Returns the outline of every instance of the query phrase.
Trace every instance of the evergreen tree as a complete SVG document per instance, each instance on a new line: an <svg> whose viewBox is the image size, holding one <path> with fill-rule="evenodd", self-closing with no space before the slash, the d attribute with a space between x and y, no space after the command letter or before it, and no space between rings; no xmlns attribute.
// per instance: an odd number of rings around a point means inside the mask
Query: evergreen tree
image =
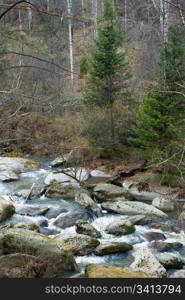
<svg viewBox="0 0 185 300"><path fill-rule="evenodd" d="M134 130L133 135L129 140L131 144L141 148L150 160L159 161L167 160L167 167L171 162L170 157L178 158L174 153L179 153L182 148L182 130L184 123L184 106L181 95L175 92L183 91L181 86L185 81L185 55L184 30L178 26L174 26L170 28L168 41L161 53L159 65L158 79L154 84L150 86L149 91L146 95L143 101L139 106L136 113L137 126Z"/></svg>
<svg viewBox="0 0 185 300"><path fill-rule="evenodd" d="M121 51L121 46L122 42L121 35L111 0L104 0L104 10L102 20L98 29L98 35L94 43L95 44L90 58L88 62L88 70L86 80L86 85L83 100L84 107L86 108L86 118L88 110L92 111L92 108L100 108L107 109L108 118L111 126L106 127L106 131L110 127L109 137L110 137L109 147L115 143L115 121L113 109L114 102L128 97L128 91L127 82L130 76L130 72L126 52ZM92 123L91 125L90 139L93 144L93 139L97 145L98 143L97 137L94 139L92 132ZM101 146L102 142L100 142Z"/></svg>

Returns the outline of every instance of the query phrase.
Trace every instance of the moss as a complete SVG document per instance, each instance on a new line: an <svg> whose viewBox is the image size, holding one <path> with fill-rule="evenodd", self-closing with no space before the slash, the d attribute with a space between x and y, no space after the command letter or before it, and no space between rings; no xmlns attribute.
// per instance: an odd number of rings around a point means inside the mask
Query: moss
<svg viewBox="0 0 185 300"><path fill-rule="evenodd" d="M31 159L27 160L26 160L24 164L24 168L37 167L39 167L39 163Z"/></svg>
<svg viewBox="0 0 185 300"><path fill-rule="evenodd" d="M22 153L14 151L1 155L4 157L15 158L17 158L22 156Z"/></svg>

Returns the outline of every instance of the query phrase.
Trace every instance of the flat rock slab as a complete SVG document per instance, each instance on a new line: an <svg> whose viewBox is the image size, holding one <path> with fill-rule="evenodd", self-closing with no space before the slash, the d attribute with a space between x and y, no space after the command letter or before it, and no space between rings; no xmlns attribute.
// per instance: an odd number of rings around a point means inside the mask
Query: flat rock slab
<svg viewBox="0 0 185 300"><path fill-rule="evenodd" d="M139 215L139 214L151 216L155 216L164 218L168 218L167 214L152 206L147 204L134 201L123 201L117 200L119 201L114 201L108 202L101 204L102 208L107 210L108 211L114 212L119 214L128 215Z"/></svg>
<svg viewBox="0 0 185 300"><path fill-rule="evenodd" d="M105 255L117 253L124 252L131 250L133 248L132 245L122 242L123 243L115 242L108 242L104 243L101 243L94 251L95 254L100 256Z"/></svg>

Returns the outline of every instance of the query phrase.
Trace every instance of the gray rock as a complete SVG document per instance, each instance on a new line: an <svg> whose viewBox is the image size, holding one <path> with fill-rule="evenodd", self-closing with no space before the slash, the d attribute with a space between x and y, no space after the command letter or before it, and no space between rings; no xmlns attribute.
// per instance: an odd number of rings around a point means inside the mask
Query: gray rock
<svg viewBox="0 0 185 300"><path fill-rule="evenodd" d="M155 198L152 202L152 205L157 208L165 212L166 210L166 212L170 211L174 211L175 209L175 202L173 198L171 197L159 197Z"/></svg>
<svg viewBox="0 0 185 300"><path fill-rule="evenodd" d="M53 208L55 207L51 208L51 206L47 212L46 212L45 216L49 219L56 218L62 213L67 213L68 211L67 209L58 207L59 208Z"/></svg>
<svg viewBox="0 0 185 300"><path fill-rule="evenodd" d="M14 171L12 172L18 173L22 172L26 170L34 170L38 168L39 166L38 162L33 161L35 160L20 158L4 157L0 157L0 171Z"/></svg>
<svg viewBox="0 0 185 300"><path fill-rule="evenodd" d="M129 217L129 221L134 225L145 225L151 222L151 219L150 218L143 215L135 215L137 216Z"/></svg>
<svg viewBox="0 0 185 300"><path fill-rule="evenodd" d="M19 176L14 172L10 170L8 172L8 170L6 171L1 171L0 174L0 181L4 182L15 181L19 179Z"/></svg>
<svg viewBox="0 0 185 300"><path fill-rule="evenodd" d="M156 278L161 278L166 277L166 270L159 262L149 249L145 246L135 248L135 250L133 254L134 260L134 261L129 267L134 271L138 271L143 272L147 274L151 277Z"/></svg>
<svg viewBox="0 0 185 300"><path fill-rule="evenodd" d="M179 270L172 273L169 277L172 278L185 278L185 270L183 269L184 270Z"/></svg>
<svg viewBox="0 0 185 300"><path fill-rule="evenodd" d="M93 252L94 250L100 243L97 239L92 238L86 235L78 234L68 235L66 236L63 234L60 235L55 237L59 242L64 243L67 245L71 248L74 255L79 255L81 256L86 255Z"/></svg>
<svg viewBox="0 0 185 300"><path fill-rule="evenodd" d="M123 201L127 199L131 200L132 198L128 192L123 188L112 184L108 184L104 183L106 184L99 184L93 188L93 193L100 202L105 202L110 200L111 199L123 197L122 198Z"/></svg>
<svg viewBox="0 0 185 300"><path fill-rule="evenodd" d="M162 252L164 253L159 253L155 254L155 256L160 263L161 264L166 268L168 268L181 269L183 267L183 263L184 264L182 259L180 255L178 254L166 252Z"/></svg>
<svg viewBox="0 0 185 300"><path fill-rule="evenodd" d="M126 243L122 242L105 242L107 243L102 243L98 246L95 248L94 252L95 254L100 256L105 255L117 253L124 252L131 250L133 247L130 245Z"/></svg>
<svg viewBox="0 0 185 300"><path fill-rule="evenodd" d="M140 214L148 216L155 216L164 218L168 218L168 216L163 212L156 208L151 205L134 201L123 201L117 200L119 201L112 201L104 203L101 205L103 209L120 214L127 215L140 215Z"/></svg>
<svg viewBox="0 0 185 300"><path fill-rule="evenodd" d="M55 159L50 163L51 167L58 167L62 166L66 163L68 156L68 154L65 154L61 156L56 158L57 159Z"/></svg>
<svg viewBox="0 0 185 300"><path fill-rule="evenodd" d="M156 251L161 251L161 252L165 251L174 250L178 250L183 247L183 244L182 244L178 242L166 242L156 241L152 241L149 245L149 247L158 250Z"/></svg>
<svg viewBox="0 0 185 300"><path fill-rule="evenodd" d="M110 224L106 227L105 231L110 234L113 234L118 236L121 235L125 235L130 234L134 232L135 232L135 226L128 220L123 219L122 221L121 219L119 220L114 222L114 224Z"/></svg>
<svg viewBox="0 0 185 300"><path fill-rule="evenodd" d="M99 238L101 237L101 233L97 230L90 224L86 221L82 220L78 220L78 222L77 220L75 224L76 226L76 231L77 233L87 235L94 238Z"/></svg>
<svg viewBox="0 0 185 300"><path fill-rule="evenodd" d="M25 205L25 206L18 208L16 208L16 213L21 215L34 216L44 215L49 209L48 207L40 207Z"/></svg>
<svg viewBox="0 0 185 300"><path fill-rule="evenodd" d="M67 212L69 213L59 215L56 219L53 224L56 226L60 227L60 228L64 229L68 227L74 226L77 220L81 219L86 220L88 220L89 217L87 213L85 212L77 212L73 211L71 212Z"/></svg>
<svg viewBox="0 0 185 300"><path fill-rule="evenodd" d="M166 239L165 235L159 232L148 232L144 234L145 237L149 242L153 241L164 240Z"/></svg>
<svg viewBox="0 0 185 300"><path fill-rule="evenodd" d="M163 223L158 223L160 224L156 223L153 223L155 224L149 224L148 227L151 228L155 229L159 229L165 232L173 232L178 233L180 232L179 228L176 227L176 226Z"/></svg>
<svg viewBox="0 0 185 300"><path fill-rule="evenodd" d="M100 217L102 216L102 211L100 207L98 206L96 202L92 200L90 196L83 192L80 192L75 195L75 202L76 202L82 206L84 208L88 209L90 213L91 211L93 216L93 213L95 216Z"/></svg>

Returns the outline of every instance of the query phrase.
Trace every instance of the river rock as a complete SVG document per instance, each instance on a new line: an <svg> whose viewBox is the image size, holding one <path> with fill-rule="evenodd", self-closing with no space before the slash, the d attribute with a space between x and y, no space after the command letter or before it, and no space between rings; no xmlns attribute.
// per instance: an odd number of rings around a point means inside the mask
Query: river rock
<svg viewBox="0 0 185 300"><path fill-rule="evenodd" d="M20 173L27 170L33 170L38 169L39 165L39 163L33 160L29 159L20 158L4 157L0 157L0 171L11 171L16 173Z"/></svg>
<svg viewBox="0 0 185 300"><path fill-rule="evenodd" d="M135 232L135 226L129 220L121 219L117 221L115 221L112 225L112 223L107 226L105 230L107 233L117 235L117 236L130 234L134 232Z"/></svg>
<svg viewBox="0 0 185 300"><path fill-rule="evenodd" d="M62 173L51 173L45 178L44 182L46 185L50 185L56 183L61 183L72 182L76 182L75 180L68 176Z"/></svg>
<svg viewBox="0 0 185 300"><path fill-rule="evenodd" d="M128 268L124 268L115 266L110 266L100 265L90 264L92 265L87 265L85 269L85 277L88 278L148 278L149 276L143 272L136 272Z"/></svg>
<svg viewBox="0 0 185 300"><path fill-rule="evenodd" d="M0 197L0 222L5 220L11 217L13 214L15 210L15 208L11 200L3 198L4 197Z"/></svg>
<svg viewBox="0 0 185 300"><path fill-rule="evenodd" d="M14 172L10 170L6 170L8 171L0 171L0 181L5 182L15 181L19 179L19 176Z"/></svg>
<svg viewBox="0 0 185 300"><path fill-rule="evenodd" d="M76 226L76 231L77 233L87 235L94 238L99 238L101 237L101 233L97 230L90 224L87 221L83 220L78 220L78 222L77 220L75 224Z"/></svg>
<svg viewBox="0 0 185 300"><path fill-rule="evenodd" d="M90 213L91 211L93 216L93 213L96 217L100 217L102 216L102 212L101 207L98 206L96 202L92 200L92 199L88 194L83 192L80 192L75 195L75 202L77 202L81 206L89 210Z"/></svg>
<svg viewBox="0 0 185 300"><path fill-rule="evenodd" d="M65 214L62 214L57 217L53 224L56 226L60 227L60 228L64 229L68 227L74 226L77 220L81 219L86 220L88 220L89 217L87 213L85 212L71 211Z"/></svg>
<svg viewBox="0 0 185 300"><path fill-rule="evenodd" d="M182 212L179 217L179 220L181 224L181 226L183 229L184 231L185 229L185 210L183 211Z"/></svg>
<svg viewBox="0 0 185 300"><path fill-rule="evenodd" d="M124 252L131 250L133 248L132 245L122 242L106 242L102 243L98 246L95 248L94 252L95 254L100 256L105 255L117 253Z"/></svg>
<svg viewBox="0 0 185 300"><path fill-rule="evenodd" d="M16 209L16 213L22 215L33 216L37 216L44 215L49 209L48 207L44 207L34 206L25 205L22 207L17 207Z"/></svg>
<svg viewBox="0 0 185 300"><path fill-rule="evenodd" d="M19 222L21 223L11 224L6 224L6 225L7 230L8 228L15 229L24 229L34 231L39 233L40 231L40 230L39 226L35 223L31 222L27 223Z"/></svg>
<svg viewBox="0 0 185 300"><path fill-rule="evenodd" d="M61 156L60 156L55 159L50 163L51 167L57 167L64 166L67 161L67 159L69 154L65 154Z"/></svg>
<svg viewBox="0 0 185 300"><path fill-rule="evenodd" d="M123 201L127 199L130 200L132 199L132 198L128 192L123 188L112 184L108 184L104 183L106 184L99 184L93 188L93 193L97 199L101 202L111 201L109 200L111 199L123 197L122 198Z"/></svg>
<svg viewBox="0 0 185 300"><path fill-rule="evenodd" d="M101 183L101 184L105 183L109 183L114 180L114 177L109 174L106 173L99 170L94 170L90 172L89 177L84 183L84 186L88 188L93 188L97 185Z"/></svg>
<svg viewBox="0 0 185 300"><path fill-rule="evenodd" d="M155 256L160 263L161 264L166 268L168 268L181 269L183 267L183 263L184 264L182 259L180 255L178 254L166 252L162 252L164 253L159 253L155 254Z"/></svg>
<svg viewBox="0 0 185 300"><path fill-rule="evenodd" d="M149 275L149 277L154 278L161 278L166 277L166 271L164 267L159 262L149 249L145 246L141 246L136 248L133 254L134 258L134 262L129 266L133 271L136 271L143 272Z"/></svg>
<svg viewBox="0 0 185 300"><path fill-rule="evenodd" d="M72 183L74 184L62 183L56 183L58 184L53 184L49 186L46 190L45 196L48 198L55 198L70 199L75 198L75 195L79 192L80 188L78 184Z"/></svg>
<svg viewBox="0 0 185 300"><path fill-rule="evenodd" d="M1 237L0 239L1 247L5 252L9 254L18 253L33 255L39 258L46 263L46 268L43 277L49 277L55 275L58 271L65 270L76 270L76 264L70 248L56 240L35 232L21 229L6 229L1 231Z"/></svg>
<svg viewBox="0 0 185 300"><path fill-rule="evenodd" d="M172 232L179 233L180 231L180 229L173 225L162 223L157 224L159 223L153 223L155 224L149 224L148 227L154 229L159 229L165 232Z"/></svg>
<svg viewBox="0 0 185 300"><path fill-rule="evenodd" d="M49 218L47 219L57 218L61 213L65 213L69 212L67 209L58 207L54 208L56 207L50 207L48 211L46 212L45 217Z"/></svg>
<svg viewBox="0 0 185 300"><path fill-rule="evenodd" d="M40 271L41 265L39 266L38 260L35 256L26 254L16 253L17 254L13 254L5 255L0 257L0 278L32 278L37 277L42 274L40 274L41 270Z"/></svg>
<svg viewBox="0 0 185 300"><path fill-rule="evenodd" d="M161 251L161 252L165 251L174 250L178 250L183 247L183 244L182 244L178 242L166 242L156 241L152 241L149 245L149 247L158 250L156 251Z"/></svg>
<svg viewBox="0 0 185 300"><path fill-rule="evenodd" d="M151 218L148 217L143 215L137 215L132 217L131 218L130 216L128 220L134 225L145 225L151 222Z"/></svg>
<svg viewBox="0 0 185 300"><path fill-rule="evenodd" d="M73 234L65 236L66 235L62 234L55 237L55 239L61 243L66 245L71 248L74 255L79 255L81 256L86 255L93 252L94 250L100 243L98 240L86 235L80 234Z"/></svg>
<svg viewBox="0 0 185 300"><path fill-rule="evenodd" d="M165 235L159 232L148 232L144 234L145 237L149 242L153 241L164 240L166 239Z"/></svg>
<svg viewBox="0 0 185 300"><path fill-rule="evenodd" d="M153 200L152 203L153 206L161 210L166 212L170 211L174 211L175 207L175 202L173 198L168 197L164 197L160 196L162 197L158 197Z"/></svg>
<svg viewBox="0 0 185 300"><path fill-rule="evenodd" d="M172 278L185 278L185 270L184 269L182 270L178 270L172 273L169 277Z"/></svg>
<svg viewBox="0 0 185 300"><path fill-rule="evenodd" d="M108 211L114 212L119 214L128 215L138 215L140 214L148 216L155 216L163 218L168 218L168 216L163 212L156 208L151 205L134 201L123 201L117 200L119 201L110 201L105 203L105 202L101 205L103 209L105 209Z"/></svg>

